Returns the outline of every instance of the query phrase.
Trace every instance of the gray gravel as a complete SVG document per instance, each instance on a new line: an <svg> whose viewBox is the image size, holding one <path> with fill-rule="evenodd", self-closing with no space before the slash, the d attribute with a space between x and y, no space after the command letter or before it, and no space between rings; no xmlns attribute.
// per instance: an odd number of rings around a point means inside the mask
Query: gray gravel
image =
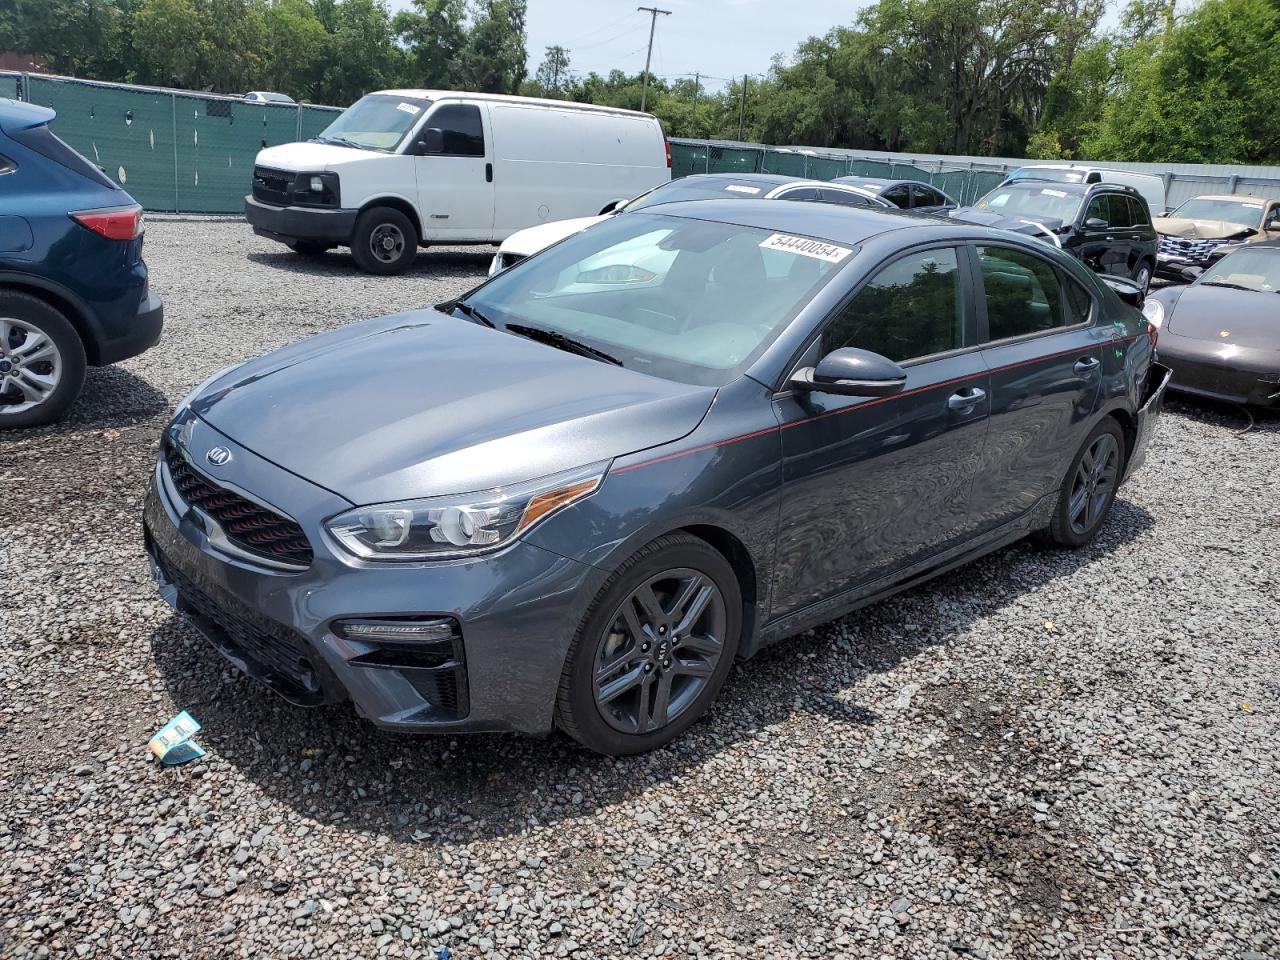
<svg viewBox="0 0 1280 960"><path fill-rule="evenodd" d="M1078 554L1016 546L923 588L821 628L736 670L714 714L675 746L651 756L616 761L584 754L561 738L415 738L381 734L343 707L301 712L236 674L154 595L138 539L141 497L159 428L184 392L216 368L336 324L443 299L482 277L490 248L425 252L409 277L376 280L357 273L345 253L313 265L253 236L241 222L152 222L147 260L168 305L168 329L160 347L120 367L96 372L67 424L0 438L0 758L0 957L435 957L446 946L454 958L543 957L1263 958L1280 958L1280 650L1280 422L1266 419L1251 431L1235 411L1172 403L1144 471L1125 491L1101 540ZM163 769L144 749L151 732L182 707L203 721L204 760Z"/></svg>

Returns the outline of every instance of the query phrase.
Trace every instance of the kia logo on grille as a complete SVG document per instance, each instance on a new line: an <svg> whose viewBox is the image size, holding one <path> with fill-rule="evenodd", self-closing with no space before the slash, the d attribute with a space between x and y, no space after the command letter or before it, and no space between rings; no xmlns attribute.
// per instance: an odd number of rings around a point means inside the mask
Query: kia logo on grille
<svg viewBox="0 0 1280 960"><path fill-rule="evenodd" d="M209 463L215 466L221 466L229 462L232 458L232 454L230 450L221 446L217 446L210 449L206 454L206 458Z"/></svg>

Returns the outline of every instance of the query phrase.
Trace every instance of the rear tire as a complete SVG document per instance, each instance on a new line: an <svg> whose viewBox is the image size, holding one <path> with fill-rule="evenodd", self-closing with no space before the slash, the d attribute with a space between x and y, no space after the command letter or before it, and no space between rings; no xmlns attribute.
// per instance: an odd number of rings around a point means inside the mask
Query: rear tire
<svg viewBox="0 0 1280 960"><path fill-rule="evenodd" d="M80 393L86 373L86 358L83 343L69 320L59 311L44 301L25 293L0 289L0 429L25 428L47 424L63 416Z"/></svg>
<svg viewBox="0 0 1280 960"><path fill-rule="evenodd" d="M405 214L391 207L379 206L364 211L357 219L351 244L352 253L357 264L365 272L378 275L396 275L405 272L413 262L416 255L419 237L413 223Z"/></svg>
<svg viewBox="0 0 1280 960"><path fill-rule="evenodd" d="M588 749L613 756L642 753L663 746L684 732L704 714L724 683L738 648L743 619L741 592L735 573L725 557L706 542L688 534L668 534L653 541L622 564L597 595L569 649L558 690L556 716L558 726Z"/></svg>
<svg viewBox="0 0 1280 960"><path fill-rule="evenodd" d="M1113 417L1107 416L1094 428L1074 458L1061 488L1059 499L1046 535L1049 541L1062 547L1079 548L1091 542L1101 528L1112 508L1126 460L1126 440L1121 426Z"/></svg>

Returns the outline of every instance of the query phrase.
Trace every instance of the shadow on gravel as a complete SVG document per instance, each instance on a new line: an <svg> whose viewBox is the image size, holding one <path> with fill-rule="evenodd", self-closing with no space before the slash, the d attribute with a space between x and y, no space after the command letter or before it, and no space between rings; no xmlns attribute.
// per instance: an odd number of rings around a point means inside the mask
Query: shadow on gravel
<svg viewBox="0 0 1280 960"><path fill-rule="evenodd" d="M118 428L132 425L169 412L170 404L165 395L145 380L119 366L88 368L83 390L65 418L51 425L31 429L0 432L0 440L18 440L42 434L62 435L88 429Z"/></svg>
<svg viewBox="0 0 1280 960"><path fill-rule="evenodd" d="M1042 549L1024 541L939 579L771 648L735 670L710 716L670 747L645 756L615 759L586 753L560 734L546 739L488 735L437 737L383 733L356 716L348 703L310 710L292 707L238 673L176 615L150 638L155 661L176 707L189 709L203 724L201 742L212 754L235 766L273 802L287 806L298 815L345 829L431 845L491 838L521 832L529 827L596 813L660 783L679 780L725 749L745 745L759 729L799 714L821 715L841 725L873 725L879 716L856 703L860 678L891 668L933 646L954 642L975 622L1058 579L1075 575L1096 576L1086 568L1141 535L1154 521L1145 510L1121 498L1100 538L1083 551Z"/></svg>
<svg viewBox="0 0 1280 960"><path fill-rule="evenodd" d="M1239 404L1171 392L1166 397L1166 410L1195 421L1233 429L1242 434L1257 431L1270 433L1280 431L1280 408L1270 409L1243 406Z"/></svg>
<svg viewBox="0 0 1280 960"><path fill-rule="evenodd" d="M247 259L257 264L297 274L320 277L343 275L365 278L374 281L381 278L360 271L348 250L338 248L317 256L303 256L281 247L280 252L267 253L255 252L247 254ZM421 250L412 265L402 276L407 277L462 273L472 274L477 270L487 270L496 248L481 245L474 250Z"/></svg>

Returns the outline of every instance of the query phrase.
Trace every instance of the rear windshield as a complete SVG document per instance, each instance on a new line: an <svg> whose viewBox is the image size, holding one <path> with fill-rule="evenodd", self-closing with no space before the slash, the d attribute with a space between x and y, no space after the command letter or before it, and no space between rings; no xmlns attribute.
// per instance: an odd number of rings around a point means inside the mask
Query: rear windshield
<svg viewBox="0 0 1280 960"><path fill-rule="evenodd" d="M11 138L31 150L107 188L116 189L117 185L102 170L55 135L46 124L35 127L16 131L10 134Z"/></svg>
<svg viewBox="0 0 1280 960"><path fill-rule="evenodd" d="M1261 218L1264 207L1263 201L1196 198L1187 201L1177 208L1170 216L1176 218L1214 220L1236 223L1248 226L1255 226Z"/></svg>
<svg viewBox="0 0 1280 960"><path fill-rule="evenodd" d="M979 200L976 207L1005 216L1038 219L1056 219L1065 223L1073 221L1079 208L1081 200L1080 194L1058 189L1050 185L1025 183L1006 185L995 189Z"/></svg>
<svg viewBox="0 0 1280 960"><path fill-rule="evenodd" d="M623 209L635 211L659 204L690 200L762 198L777 185L718 177L710 178L691 176L660 185L623 205Z"/></svg>
<svg viewBox="0 0 1280 960"><path fill-rule="evenodd" d="M316 139L319 141L366 149L390 152L395 150L432 104L429 100L391 95L376 94L363 97L337 117Z"/></svg>
<svg viewBox="0 0 1280 960"><path fill-rule="evenodd" d="M838 270L856 254L856 248L739 225L664 216L655 212L611 218L501 273L464 301L500 327L519 324L559 333L612 355L625 367L680 382L716 386L730 382L747 368Z"/></svg>

